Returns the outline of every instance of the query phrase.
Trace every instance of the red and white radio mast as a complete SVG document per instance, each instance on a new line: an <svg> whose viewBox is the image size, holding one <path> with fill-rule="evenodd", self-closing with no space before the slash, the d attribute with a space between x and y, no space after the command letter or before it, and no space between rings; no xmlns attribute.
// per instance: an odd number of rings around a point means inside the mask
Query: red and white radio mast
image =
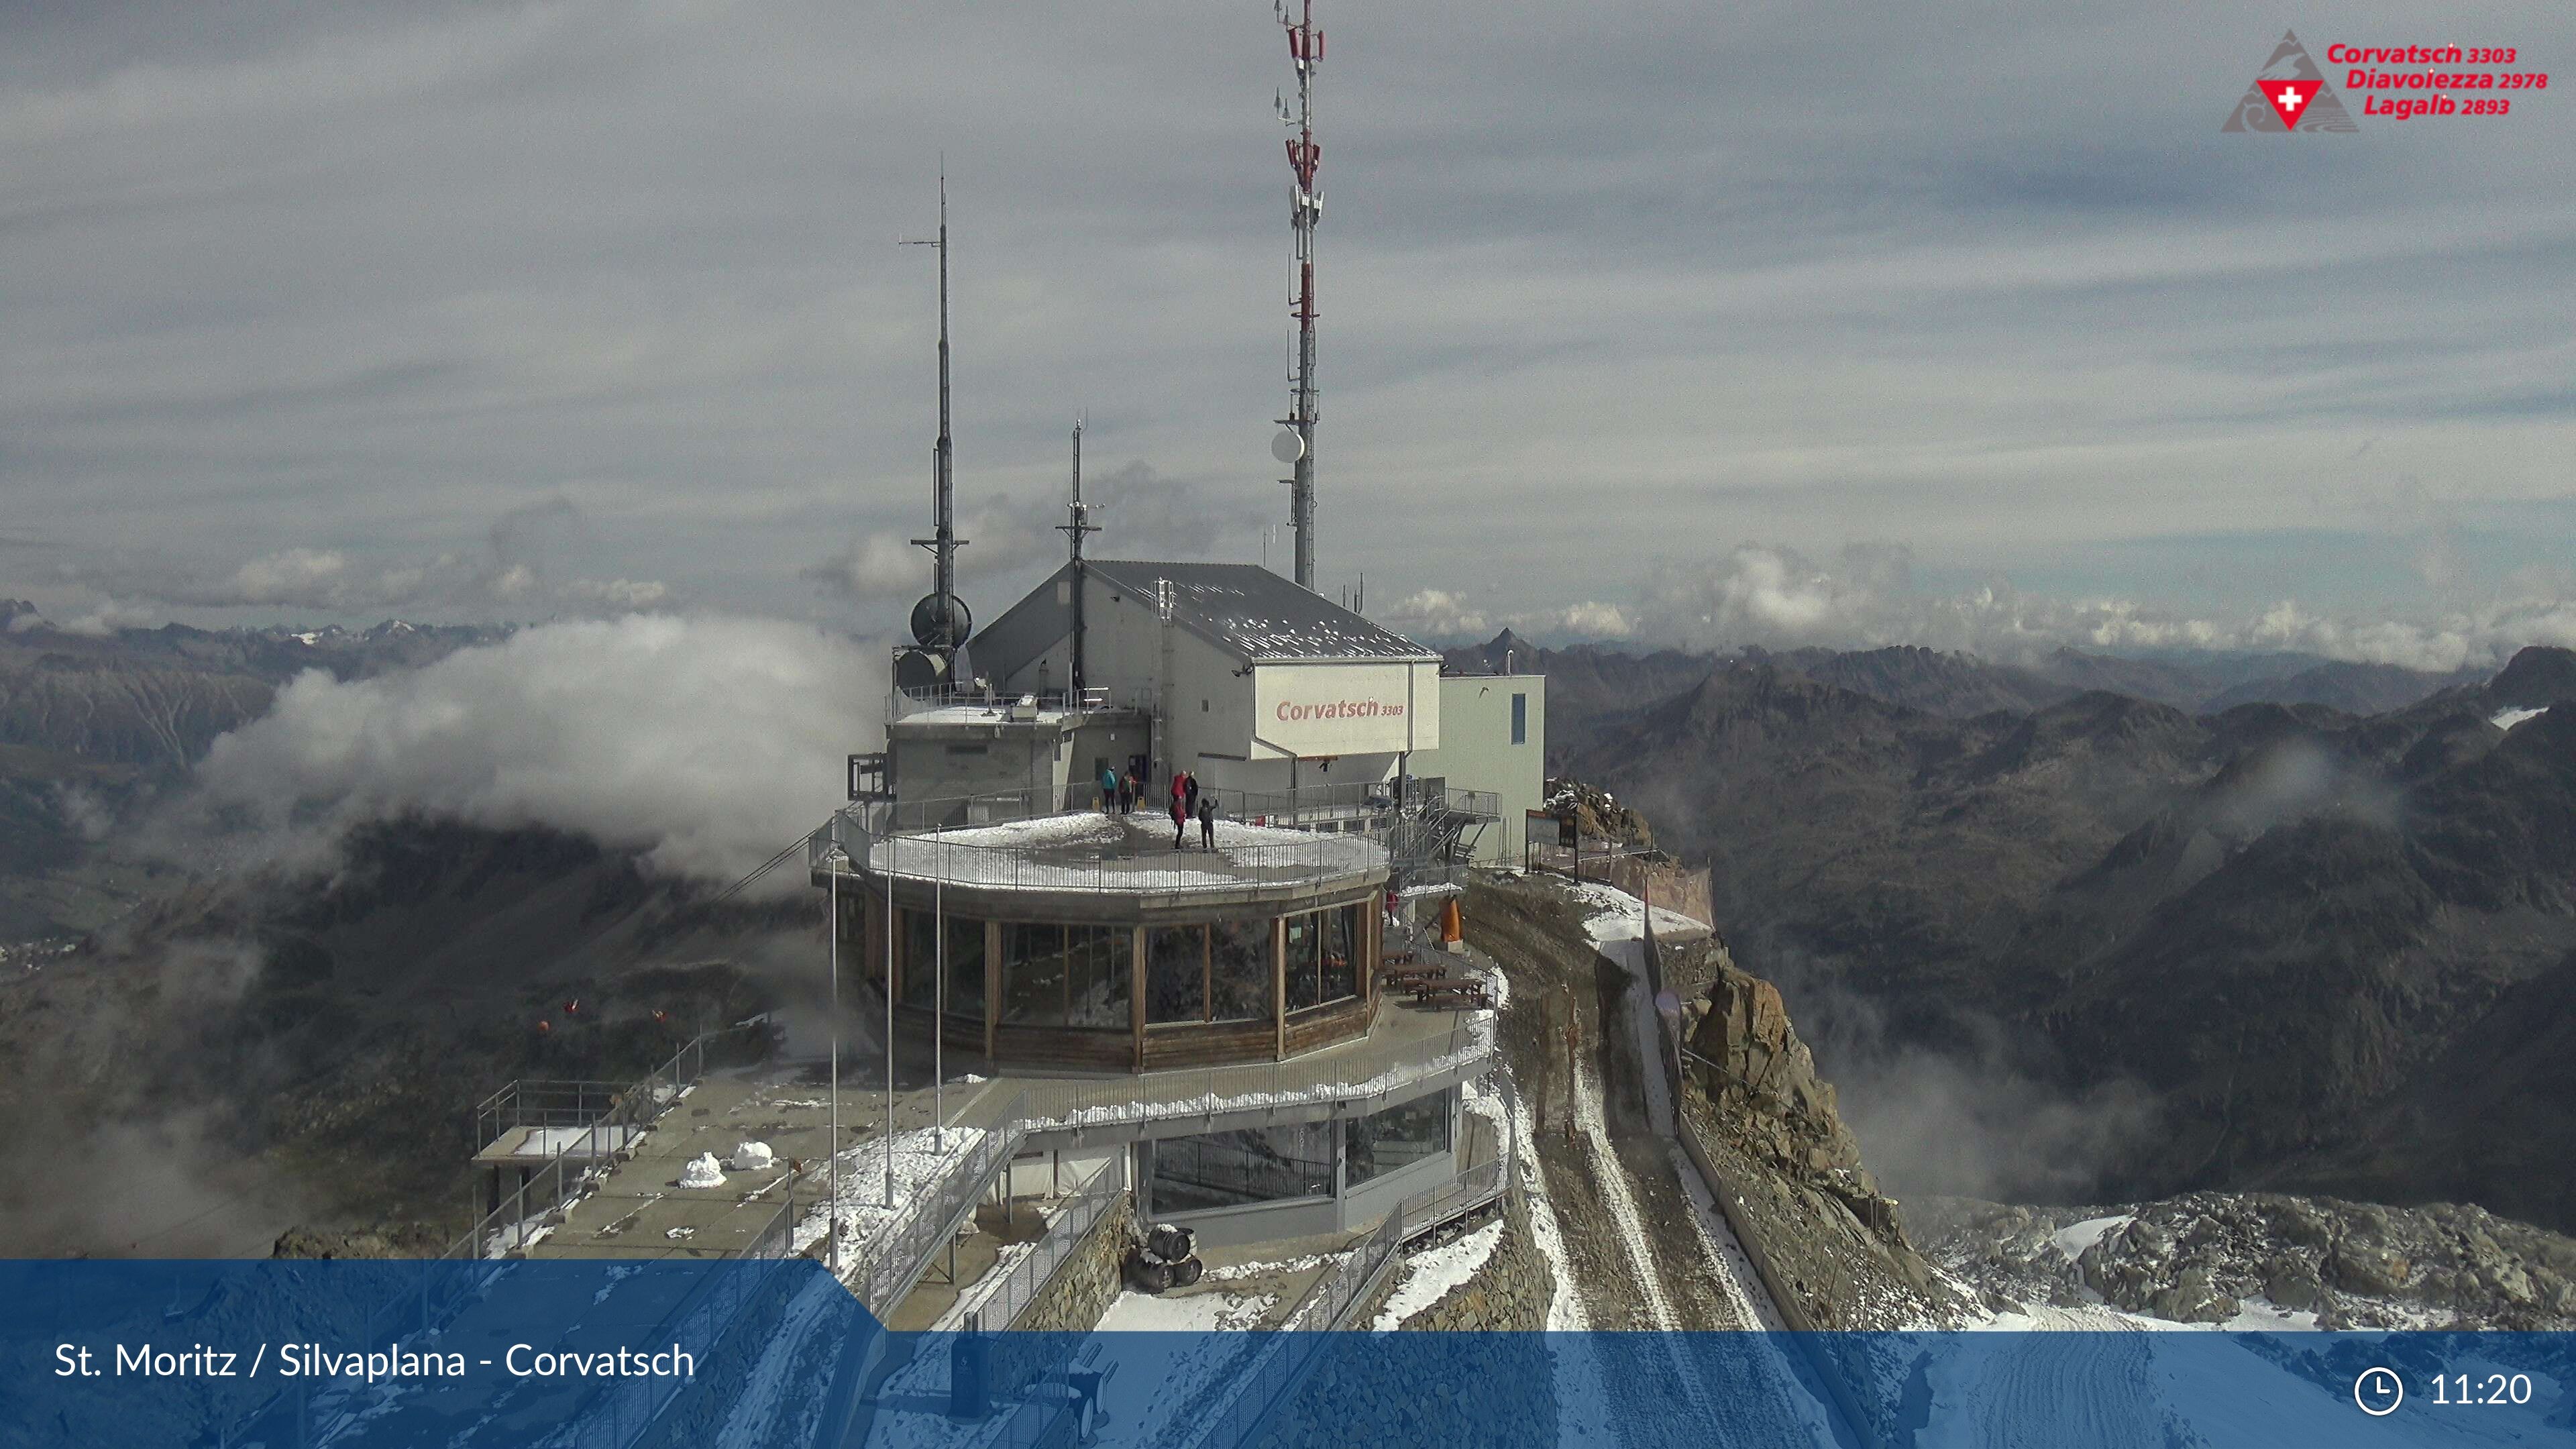
<svg viewBox="0 0 2576 1449"><path fill-rule="evenodd" d="M1297 100L1292 114L1283 98L1277 102L1280 117L1295 133L1285 144L1293 175L1292 226L1294 237L1291 313L1298 326L1290 415L1278 420L1286 429L1274 448L1281 461L1292 463L1290 521L1294 534L1294 581L1303 588L1314 589L1314 515L1313 436L1318 414L1315 380L1317 315L1314 286L1314 230L1323 206L1317 177L1321 151L1313 137L1312 94L1314 77L1325 52L1325 33L1314 24L1314 0L1297 0L1298 9L1292 16L1286 0L1275 0L1275 11L1285 30L1296 78Z"/></svg>

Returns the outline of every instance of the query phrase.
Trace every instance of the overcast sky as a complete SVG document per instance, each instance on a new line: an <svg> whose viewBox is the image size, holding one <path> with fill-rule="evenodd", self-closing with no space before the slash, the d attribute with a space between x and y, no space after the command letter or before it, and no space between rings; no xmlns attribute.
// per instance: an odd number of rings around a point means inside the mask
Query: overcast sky
<svg viewBox="0 0 2576 1449"><path fill-rule="evenodd" d="M1371 612L1418 631L1628 632L1683 642L2254 642L2432 663L2532 639L2575 644L2576 17L2559 7L2370 4L2281 13L2230 7L1324 4L1320 572L1330 592L1366 571ZM1056 553L1070 420L1089 414L1088 475L1111 503L1104 553L1257 559L1285 501L1266 447L1285 398L1287 172L1271 98L1289 79L1284 41L1262 0L1016 6L667 3L125 4L0 4L0 588L67 622L540 617L645 606L756 612L879 629L923 587L933 392L934 262L925 249L944 153L954 238L957 452L969 599L989 619ZM2505 44L2566 82L2495 119L2361 120L2359 135L2221 135L2219 127L2286 27L2307 42Z"/></svg>

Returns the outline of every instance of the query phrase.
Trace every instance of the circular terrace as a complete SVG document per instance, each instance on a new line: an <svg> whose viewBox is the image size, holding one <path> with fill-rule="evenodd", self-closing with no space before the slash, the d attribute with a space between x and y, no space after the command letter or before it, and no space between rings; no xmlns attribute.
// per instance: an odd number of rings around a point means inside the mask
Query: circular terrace
<svg viewBox="0 0 2576 1449"><path fill-rule="evenodd" d="M1168 817L1076 814L857 841L845 864L818 871L818 883L838 882L843 967L856 980L886 983L900 1016L925 1033L935 1018L947 1044L1004 1065L1125 1071L1283 1058L1366 1034L1372 1017L1389 859L1385 848L1363 837L1216 821L1212 850L1193 821L1175 850Z"/></svg>

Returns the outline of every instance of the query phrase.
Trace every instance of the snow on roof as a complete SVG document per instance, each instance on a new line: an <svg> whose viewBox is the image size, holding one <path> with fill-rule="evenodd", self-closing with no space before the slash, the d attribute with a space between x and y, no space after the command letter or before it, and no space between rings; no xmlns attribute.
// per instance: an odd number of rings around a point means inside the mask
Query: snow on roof
<svg viewBox="0 0 2576 1449"><path fill-rule="evenodd" d="M1386 849L1358 835L1315 833L1217 820L1214 851L1203 850L1196 821L1188 825L1182 850L1174 850L1165 832L1169 817L1075 812L932 833L918 832L875 840L866 851L870 873L984 889L1087 890L1175 893L1228 890L1384 873L1389 862Z"/></svg>
<svg viewBox="0 0 2576 1449"><path fill-rule="evenodd" d="M1150 603L1158 580L1168 580L1174 588L1176 619L1246 659L1383 659L1436 660L1439 655L1259 565L1138 561L1094 560L1085 565L1102 579Z"/></svg>

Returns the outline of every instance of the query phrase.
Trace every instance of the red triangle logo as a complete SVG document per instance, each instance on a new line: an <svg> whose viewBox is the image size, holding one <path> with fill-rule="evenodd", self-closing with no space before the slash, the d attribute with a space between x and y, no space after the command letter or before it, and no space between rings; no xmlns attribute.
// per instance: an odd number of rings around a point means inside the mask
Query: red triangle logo
<svg viewBox="0 0 2576 1449"><path fill-rule="evenodd" d="M2295 131L2309 104L2322 86L2322 80L2276 79L2261 79L2256 84L2282 121L2286 130Z"/></svg>

